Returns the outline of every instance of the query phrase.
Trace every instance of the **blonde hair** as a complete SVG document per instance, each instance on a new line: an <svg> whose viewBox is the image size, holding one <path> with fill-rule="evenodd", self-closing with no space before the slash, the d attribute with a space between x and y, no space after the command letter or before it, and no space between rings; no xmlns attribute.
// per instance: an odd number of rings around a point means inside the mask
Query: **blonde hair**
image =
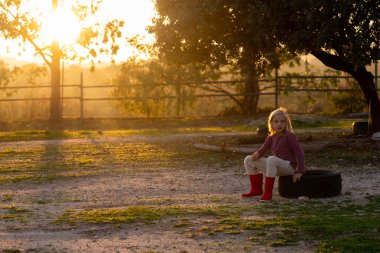
<svg viewBox="0 0 380 253"><path fill-rule="evenodd" d="M286 126L285 125L285 130L289 132L293 132L291 121L289 114L287 112L286 108L280 107L279 108L271 112L268 118L268 127L269 135L271 136L275 134L277 132L273 129L272 125L272 121L274 117L278 115L282 115L285 116Z"/></svg>

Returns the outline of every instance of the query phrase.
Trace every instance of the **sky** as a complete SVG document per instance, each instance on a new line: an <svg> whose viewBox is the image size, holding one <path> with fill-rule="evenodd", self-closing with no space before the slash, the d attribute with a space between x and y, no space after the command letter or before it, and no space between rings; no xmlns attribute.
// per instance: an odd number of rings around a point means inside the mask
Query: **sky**
<svg viewBox="0 0 380 253"><path fill-rule="evenodd" d="M145 29L151 22L151 20L155 13L153 0L103 0L98 12L93 18L97 21L103 21L108 18L125 20L124 33L131 36L137 34L147 36L147 41L153 41L153 36L148 34ZM69 8L61 7L62 12L58 19L57 23L61 24L58 29L53 29L51 14L51 0L42 0L34 1L34 0L29 3L27 8L41 12L43 20L48 20L44 22L42 30L44 35L42 39L46 41L51 41L53 35L55 36L64 43L73 43L75 35L79 34L79 28L78 23L75 19L74 15L70 15ZM2 47L0 47L0 56L7 58L15 58L19 61L36 62L43 62L40 56L34 56L32 48L27 48L25 52L20 52L14 41L8 41L0 40ZM116 61L124 61L130 54L130 48L122 46L117 57L116 55ZM68 3L75 0L65 0L65 3ZM63 0L58 0L59 2Z"/></svg>

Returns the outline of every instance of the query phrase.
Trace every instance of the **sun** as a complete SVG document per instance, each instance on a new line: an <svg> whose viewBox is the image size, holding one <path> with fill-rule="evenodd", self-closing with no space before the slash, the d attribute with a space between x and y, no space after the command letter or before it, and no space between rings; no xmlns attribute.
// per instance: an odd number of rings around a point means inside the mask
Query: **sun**
<svg viewBox="0 0 380 253"><path fill-rule="evenodd" d="M61 46L67 46L71 45L75 43L80 33L82 25L80 21L68 6L64 5L63 6L59 6L57 10L53 11L47 12L43 18L42 23L41 31L40 35L42 40L47 43L57 40Z"/></svg>
<svg viewBox="0 0 380 253"><path fill-rule="evenodd" d="M131 37L138 35L142 38L143 43L152 43L155 37L147 32L146 27L151 24L153 16L155 15L154 0L105 0L101 1L97 12L85 20L80 20L75 14L72 9L73 4L75 4L75 0L58 0L58 8L54 13L52 10L51 0L48 0L45 5L40 2L34 2L43 15L40 37L44 44L48 44L55 40L59 41L60 47L74 47L80 35L82 28L95 23L103 25L108 21L114 19L122 20L126 23L122 29L124 36ZM118 55L114 56L114 60L118 61L122 61L133 55L139 55L139 52L132 48L127 44L123 45L121 44ZM102 59L102 61L110 61L110 59Z"/></svg>

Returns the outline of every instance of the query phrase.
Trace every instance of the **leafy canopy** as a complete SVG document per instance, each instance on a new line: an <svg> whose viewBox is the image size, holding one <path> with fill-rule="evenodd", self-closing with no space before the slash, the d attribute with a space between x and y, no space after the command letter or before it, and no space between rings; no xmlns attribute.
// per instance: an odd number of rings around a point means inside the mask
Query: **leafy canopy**
<svg viewBox="0 0 380 253"><path fill-rule="evenodd" d="M298 0L291 1L281 0L264 1L268 11L267 17L262 24L265 26L265 30L271 30L275 36L272 36L278 46L285 46L289 52L300 54L314 53L318 51L322 51L337 56L346 62L361 67L372 63L373 60L380 59L380 2L376 0L335 0L331 1L317 0L306 1Z"/></svg>

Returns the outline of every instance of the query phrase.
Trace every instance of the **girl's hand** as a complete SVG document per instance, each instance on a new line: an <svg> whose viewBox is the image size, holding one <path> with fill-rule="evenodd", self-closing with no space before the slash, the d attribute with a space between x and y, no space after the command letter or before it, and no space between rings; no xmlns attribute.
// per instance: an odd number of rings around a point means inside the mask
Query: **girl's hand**
<svg viewBox="0 0 380 253"><path fill-rule="evenodd" d="M293 176L293 183L294 183L298 181L299 181L302 176L302 173L297 172L297 174L296 172Z"/></svg>
<svg viewBox="0 0 380 253"><path fill-rule="evenodd" d="M256 152L251 155L252 159L253 160L257 160L258 158L258 153Z"/></svg>

